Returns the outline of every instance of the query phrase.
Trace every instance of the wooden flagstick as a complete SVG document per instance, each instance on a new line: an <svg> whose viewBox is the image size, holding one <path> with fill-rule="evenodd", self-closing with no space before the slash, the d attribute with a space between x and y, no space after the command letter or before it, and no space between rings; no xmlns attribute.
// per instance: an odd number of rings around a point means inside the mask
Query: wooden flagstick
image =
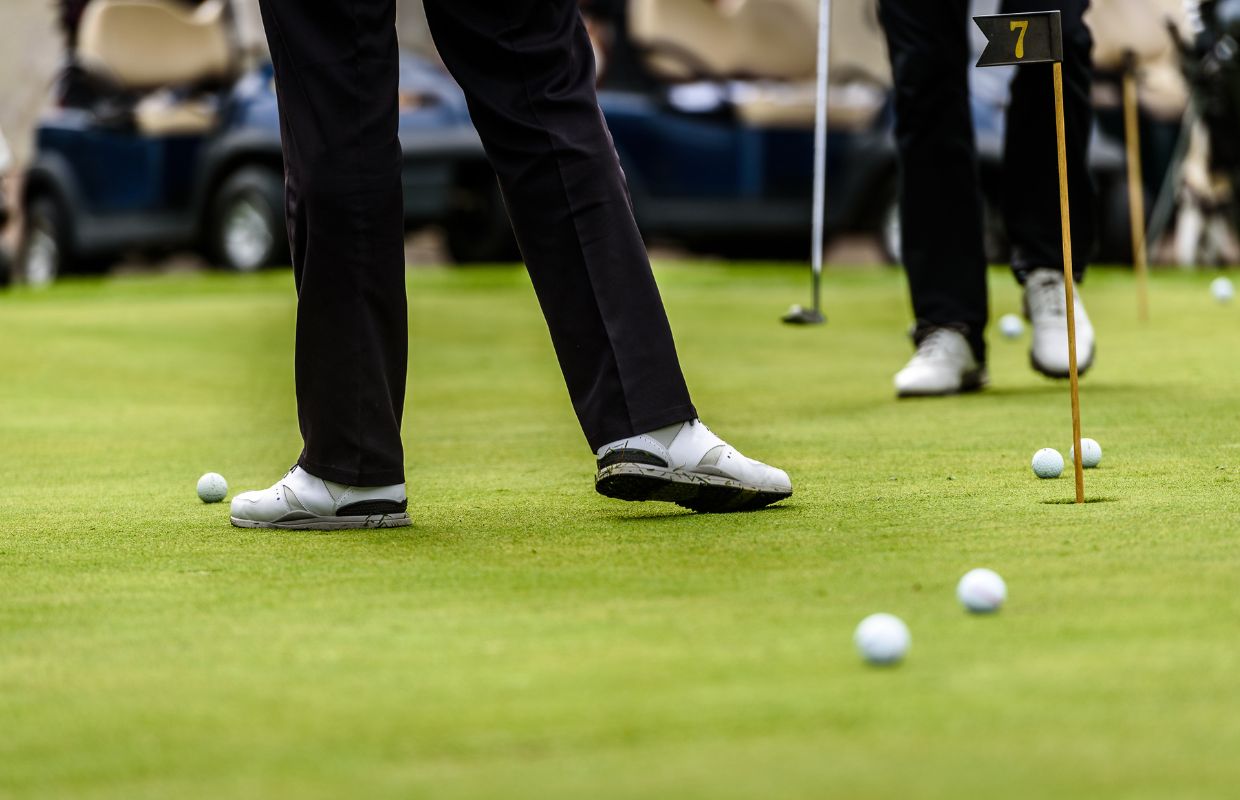
<svg viewBox="0 0 1240 800"><path fill-rule="evenodd" d="M1135 74L1136 68L1135 55L1129 50L1125 55L1123 78L1123 97L1128 187L1133 256L1137 290L1137 315L1140 322L1148 321L1148 273L1143 186L1138 117L1138 109Z"/></svg>
<svg viewBox="0 0 1240 800"><path fill-rule="evenodd" d="M1081 431L1075 315L1074 280L1070 223L1063 94L1062 63L1056 60L1053 65L1061 222L1069 354L1069 371L1073 432L1073 455L1077 504L1085 503L1081 439Z"/></svg>
<svg viewBox="0 0 1240 800"><path fill-rule="evenodd" d="M1075 315L1074 280L1073 276L1064 113L1062 66L1063 56L1061 14L1057 11L1023 14L1008 14L973 18L987 38L987 43L976 66L1016 65L1051 62L1053 71L1058 168L1069 360L1069 372L1073 430L1073 447L1077 504L1085 502L1083 474Z"/></svg>

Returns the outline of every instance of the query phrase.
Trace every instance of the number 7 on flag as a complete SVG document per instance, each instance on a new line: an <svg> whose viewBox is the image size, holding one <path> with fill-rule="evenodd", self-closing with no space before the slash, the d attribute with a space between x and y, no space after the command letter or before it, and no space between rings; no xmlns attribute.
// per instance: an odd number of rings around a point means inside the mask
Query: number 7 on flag
<svg viewBox="0 0 1240 800"><path fill-rule="evenodd" d="M974 20L986 37L987 44L977 63L978 67L1063 61L1061 17L1059 11L974 17Z"/></svg>

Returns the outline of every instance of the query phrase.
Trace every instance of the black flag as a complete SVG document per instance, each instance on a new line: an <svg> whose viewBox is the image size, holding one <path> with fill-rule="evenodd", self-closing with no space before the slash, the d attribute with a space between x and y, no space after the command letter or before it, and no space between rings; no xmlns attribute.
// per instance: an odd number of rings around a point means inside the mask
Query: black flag
<svg viewBox="0 0 1240 800"><path fill-rule="evenodd" d="M1061 18L1059 11L1023 14L1010 14L975 17L975 22L987 38L987 44L976 66L981 67L1048 62L1062 62L1063 56Z"/></svg>

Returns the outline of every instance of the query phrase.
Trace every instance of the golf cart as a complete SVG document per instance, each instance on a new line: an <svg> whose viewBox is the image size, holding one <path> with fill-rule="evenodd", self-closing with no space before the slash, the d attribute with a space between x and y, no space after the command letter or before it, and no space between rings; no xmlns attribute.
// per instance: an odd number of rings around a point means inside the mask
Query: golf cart
<svg viewBox="0 0 1240 800"><path fill-rule="evenodd" d="M816 0L732 0L710 3L699 0L590 0L585 8L600 67L599 99L629 181L638 222L644 234L727 256L809 258L812 205ZM827 185L824 221L827 236L861 234L874 236L892 264L901 260L897 170L889 69L874 2L834 3L827 142ZM1001 217L1003 142L1011 70L973 76L970 94L986 211L986 251L993 262L1006 261L1008 248ZM1114 137L1096 129L1091 141L1090 166L1099 190L1100 258L1114 258L1127 244L1124 149ZM1119 203L1123 234L1112 224Z"/></svg>
<svg viewBox="0 0 1240 800"><path fill-rule="evenodd" d="M696 250L732 256L808 258L810 249L815 99L817 1L808 0L749 0L727 3L704 3L699 0L593 0L585 9L596 51L600 77L599 98L629 182L639 226L648 237L671 240ZM896 164L883 76L886 66L880 49L858 58L841 47L829 102L826 228L828 235L850 232L880 234L896 179ZM849 7L835 13L841 31L873 28L873 21Z"/></svg>
<svg viewBox="0 0 1240 800"><path fill-rule="evenodd" d="M29 283L47 283L61 274L102 268L126 253L201 252L214 264L237 271L251 271L288 258L283 216L282 158L272 70L265 58L247 58L235 40L239 15L227 0L207 0L193 9L172 0L91 0L80 21L76 51L53 91L53 100L36 131L36 155L27 173L21 200L25 219L17 273ZM488 245L482 222L502 220L505 240L486 255L516 255L499 196L458 88L440 69L404 54L401 61L400 136L405 155L403 174L406 223L412 228L431 222L443 223L464 254Z"/></svg>

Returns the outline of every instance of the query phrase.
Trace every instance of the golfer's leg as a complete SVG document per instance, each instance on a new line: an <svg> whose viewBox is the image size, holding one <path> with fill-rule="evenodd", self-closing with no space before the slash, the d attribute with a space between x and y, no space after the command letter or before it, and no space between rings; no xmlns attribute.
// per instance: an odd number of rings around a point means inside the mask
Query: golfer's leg
<svg viewBox="0 0 1240 800"><path fill-rule="evenodd" d="M962 328L979 361L984 361L984 330L988 315L981 204L967 82L968 61L968 0L881 0L879 12L889 46L895 86L896 133L901 169L900 195L903 260L909 281L919 338L934 327L947 326Z"/></svg>
<svg viewBox="0 0 1240 800"><path fill-rule="evenodd" d="M405 385L407 346L400 146L397 137L398 60L394 0L260 0L276 75L287 177L290 240L298 291L296 371L297 402L304 447L299 465L317 477L354 486L378 486L404 483L400 427Z"/></svg>
<svg viewBox="0 0 1240 800"><path fill-rule="evenodd" d="M1052 69L1050 65L1032 65L1019 68L1013 81L1008 115L1004 165L1004 215L1012 249L1012 268L1021 281L1030 270L1041 267L1063 268ZM1092 120L1091 89L1091 35L1083 20L1088 0L1006 0L1003 12L1062 10L1065 59L1063 66L1066 135L1074 269L1079 281L1094 244L1094 191L1086 160Z"/></svg>
<svg viewBox="0 0 1240 800"><path fill-rule="evenodd" d="M441 56L466 93L471 114L499 180L517 238L545 316L576 413L592 450L624 437L696 418L679 366L670 329L633 214L623 174L595 96L593 55L576 0L427 0L425 11Z"/></svg>

